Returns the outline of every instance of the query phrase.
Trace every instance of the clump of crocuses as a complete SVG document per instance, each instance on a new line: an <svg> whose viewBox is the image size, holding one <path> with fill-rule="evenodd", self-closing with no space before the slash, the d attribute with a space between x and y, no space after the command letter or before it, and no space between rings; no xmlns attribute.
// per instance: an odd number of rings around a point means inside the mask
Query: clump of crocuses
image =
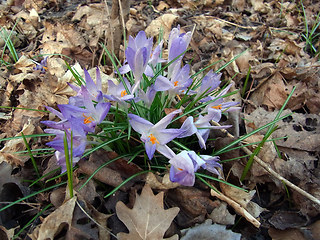
<svg viewBox="0 0 320 240"><path fill-rule="evenodd" d="M237 102L225 102L224 98L231 85L219 90L221 74L215 73L211 70L204 76L196 78L191 76L191 68L189 64L183 65L183 57L191 40L191 32L181 33L179 26L171 30L167 44L162 40L153 48L153 38L147 38L145 31L140 31L135 38L130 36L128 46L125 51L126 59L123 66L116 68L119 80L117 84L110 80L108 82L108 92L103 94L102 90L100 73L97 67L95 83L85 69L85 85L79 86L69 85L77 92L76 96L70 98L69 104L58 105L60 112L49 107L46 108L60 118L60 122L46 121L42 122L52 129L44 130L57 136L47 144L55 149L58 163L62 166L62 170L65 171L63 140L66 136L68 142L73 142L72 156L74 164L80 159L88 146L88 133L95 133L97 124L107 124L110 133L106 130L100 132L98 136L111 137L124 135L128 138L122 138L118 145L125 151L133 154L138 144L144 145L146 158L151 161L162 156L170 166L170 180L186 186L192 186L195 181L195 173L201 168L219 176L220 165L218 156L202 155L201 150L206 148L206 143L212 129L231 127L229 126L213 126L212 122L219 122L225 112L237 110ZM182 139L194 135L198 141L199 145L193 149L178 142ZM162 58L162 45L168 45L168 60ZM116 127L121 130L111 130ZM123 145L122 141L129 141ZM112 113L108 112L112 108Z"/></svg>

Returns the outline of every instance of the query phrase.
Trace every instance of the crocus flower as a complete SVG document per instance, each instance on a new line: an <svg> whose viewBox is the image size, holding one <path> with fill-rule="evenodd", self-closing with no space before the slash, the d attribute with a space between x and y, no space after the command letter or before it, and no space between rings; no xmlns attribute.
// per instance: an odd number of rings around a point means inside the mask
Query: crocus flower
<svg viewBox="0 0 320 240"><path fill-rule="evenodd" d="M222 168L220 164L216 161L219 161L219 157L206 155L202 155L198 156L194 151L187 151L183 150L183 151L176 155L171 158L169 162L171 164L170 171L170 180L173 182L177 182L182 185L189 186L193 186L195 181L195 172L197 172L200 167L209 171L217 175L220 175L217 168Z"/></svg>
<svg viewBox="0 0 320 240"><path fill-rule="evenodd" d="M184 130L178 129L165 129L169 124L175 115L181 112L181 110L175 110L166 116L162 119L155 125L145 119L133 114L128 114L130 124L135 131L141 134L141 140L144 142L147 155L150 161L153 156L155 151L157 150L164 155L167 155L167 153L162 153L161 150L165 150L164 146L169 142L180 135L181 135Z"/></svg>
<svg viewBox="0 0 320 240"><path fill-rule="evenodd" d="M67 118L60 112L52 108L53 107L46 106L46 107L50 112L54 114L62 120L58 122L47 120L49 121L42 121L40 122L51 128L63 130L66 130L70 128L70 123L69 123Z"/></svg>
<svg viewBox="0 0 320 240"><path fill-rule="evenodd" d="M180 136L178 137L181 138L186 137L195 134L198 138L200 147L206 149L206 144L205 144L209 136L210 130L213 129L223 129L231 127L231 125L217 126L212 126L210 123L212 120L216 122L220 121L221 117L221 111L213 109L212 108L205 116L199 115L195 122L192 116L191 116L186 119L183 124L181 128L182 129L184 130Z"/></svg>
<svg viewBox="0 0 320 240"><path fill-rule="evenodd" d="M177 182L185 186L193 186L195 181L195 173L201 166L205 164L205 161L198 156L194 151L186 151L184 150L171 159L170 159L169 163L171 164L170 173L170 180L173 182Z"/></svg>
<svg viewBox="0 0 320 240"><path fill-rule="evenodd" d="M217 74L210 70L202 80L202 83L199 89L195 98L205 95L206 97L202 97L199 101L201 102L205 102L213 99L208 96L207 95L211 93L218 88L221 82L220 79L222 74Z"/></svg>
<svg viewBox="0 0 320 240"><path fill-rule="evenodd" d="M118 103L123 103L126 101L132 100L134 97L133 93L132 95L131 92L131 86L129 82L125 77L124 79L125 85L126 85L130 93L128 93L123 83L121 82L117 85L111 80L108 81L108 94L103 96L112 101L120 102Z"/></svg>
<svg viewBox="0 0 320 240"><path fill-rule="evenodd" d="M181 61L183 57L182 53L187 50L187 48L191 40L191 32L184 33L180 34L180 27L178 26L177 28L173 28L170 33L168 43L168 48L169 52L168 61L169 62L173 60L180 55L181 55L178 59L168 66L168 78L172 78L171 77L176 66L177 65L181 65Z"/></svg>
<svg viewBox="0 0 320 240"><path fill-rule="evenodd" d="M36 63L36 66L32 69L36 70L40 70L42 74L43 72L44 74L47 69L48 69L47 65L47 61L48 57L46 57L39 63L38 63L34 61L32 61Z"/></svg>
<svg viewBox="0 0 320 240"><path fill-rule="evenodd" d="M69 98L69 104L76 106L84 106L83 99L83 93L82 89L86 89L89 94L91 101L101 102L103 101L102 86L101 80L101 76L98 66L96 69L96 84L93 80L86 69L84 69L85 79L86 84L80 87L69 84L69 85L73 90L77 92L77 95Z"/></svg>
<svg viewBox="0 0 320 240"><path fill-rule="evenodd" d="M218 156L200 155L200 157L206 162L201 167L206 170L217 175L221 175L220 174L217 169L219 168L222 169L222 167L220 163L217 162L220 160L220 157Z"/></svg>
<svg viewBox="0 0 320 240"><path fill-rule="evenodd" d="M148 66L148 70L146 71L150 73L148 75L152 74L152 70L148 64L150 58L153 42L153 38L147 38L144 31L140 31L135 38L129 36L128 46L125 51L127 64L123 66L123 67L119 69L120 73L122 74L126 73L131 70L134 76L135 80L135 84L133 88L133 93L135 92L140 83L143 74L146 70Z"/></svg>
<svg viewBox="0 0 320 240"><path fill-rule="evenodd" d="M139 99L140 99L145 102L143 103L147 106L145 107L150 107L153 101L157 91L155 89L154 84L150 86L149 86L146 91L145 93L142 89L139 89L138 91L138 95Z"/></svg>
<svg viewBox="0 0 320 240"><path fill-rule="evenodd" d="M62 104L58 105L58 109L59 108L63 117L69 121L73 116L76 122L77 120L77 125L82 127L86 132L94 132L95 126L103 121L110 109L111 103L101 102L97 103L95 107L87 90L84 86L81 86L81 89L83 97L83 102L85 109L73 105L67 104Z"/></svg>
<svg viewBox="0 0 320 240"><path fill-rule="evenodd" d="M175 65L178 70L174 71L174 73L172 76L170 81L173 85L173 87L172 88L168 90L169 94L169 99L178 94L178 95L186 93L186 92L188 88L192 83L192 79L189 77L190 67L189 65L185 65L181 69L179 65ZM193 92L194 91L189 91L189 93Z"/></svg>
<svg viewBox="0 0 320 240"><path fill-rule="evenodd" d="M158 63L166 62L166 60L160 58L160 54L162 49L163 41L163 39L156 47L152 53L151 57L148 63L151 66L155 68ZM148 75L147 73L146 75ZM148 67L147 68L148 70Z"/></svg>
<svg viewBox="0 0 320 240"><path fill-rule="evenodd" d="M45 129L46 133L54 134L56 135L54 139L46 144L47 145L55 149L56 151L55 153L58 164L62 167L62 173L66 171L65 155L64 142L65 135L67 137L67 141L69 150L69 157L71 150L71 135L72 137L72 150L73 164L75 164L79 161L85 150L87 144L87 140L86 133L82 128L77 125L77 121L73 116L70 120L70 128L65 130L55 129ZM71 133L72 130L72 135Z"/></svg>

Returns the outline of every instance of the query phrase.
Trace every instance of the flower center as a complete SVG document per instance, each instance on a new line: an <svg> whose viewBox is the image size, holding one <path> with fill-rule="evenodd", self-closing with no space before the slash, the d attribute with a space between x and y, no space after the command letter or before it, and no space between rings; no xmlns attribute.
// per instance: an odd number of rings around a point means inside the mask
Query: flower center
<svg viewBox="0 0 320 240"><path fill-rule="evenodd" d="M152 143L153 144L158 143L159 145L159 142L153 134L150 134L149 136L150 140Z"/></svg>
<svg viewBox="0 0 320 240"><path fill-rule="evenodd" d="M127 94L126 90L122 90L124 91L121 91L121 97L123 97L127 95Z"/></svg>
<svg viewBox="0 0 320 240"><path fill-rule="evenodd" d="M220 104L216 106L212 106L212 108L216 109L220 109L221 111L222 107L222 104Z"/></svg>
<svg viewBox="0 0 320 240"><path fill-rule="evenodd" d="M175 81L174 84L174 86L177 86L178 85L178 81Z"/></svg>
<svg viewBox="0 0 320 240"><path fill-rule="evenodd" d="M180 171L183 171L183 169L181 168L176 168Z"/></svg>
<svg viewBox="0 0 320 240"><path fill-rule="evenodd" d="M83 119L84 124L88 124L94 121L94 120L92 116L86 116L83 112L84 121Z"/></svg>

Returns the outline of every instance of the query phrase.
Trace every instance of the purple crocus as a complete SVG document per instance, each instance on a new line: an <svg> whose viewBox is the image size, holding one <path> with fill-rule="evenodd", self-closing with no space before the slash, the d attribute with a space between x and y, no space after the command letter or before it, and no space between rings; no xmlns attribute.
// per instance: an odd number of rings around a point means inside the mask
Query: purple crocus
<svg viewBox="0 0 320 240"><path fill-rule="evenodd" d="M195 181L195 172L201 167L217 175L219 175L217 168L221 168L221 165L218 163L219 157L204 155L199 156L193 151L187 151L183 150L183 151L171 158L169 162L171 164L170 171L170 180L173 182L177 182L182 185L187 186L193 186Z"/></svg>
<svg viewBox="0 0 320 240"><path fill-rule="evenodd" d="M110 108L111 104L112 103L102 102L97 103L94 107L93 101L92 103L91 97L87 89L83 86L81 88L83 98L83 102L85 109L73 105L67 104L63 104L57 105L61 112L55 110L49 107L46 108L59 117L61 120L60 122L48 121L42 121L42 123L52 128L63 130L70 129L70 120L74 117L74 122L78 127L82 127L86 132L94 132L95 126L103 121L107 114Z"/></svg>
<svg viewBox="0 0 320 240"><path fill-rule="evenodd" d="M178 59L168 66L168 78L170 78L174 73L175 68L176 70L176 65L181 65L181 61L183 57L184 54L181 54L186 51L189 44L191 40L191 36L192 36L191 32L184 33L180 34L180 26L176 27L178 28L173 28L170 33L168 43L168 51L169 49L168 62L169 62L173 60L180 55L181 55Z"/></svg>
<svg viewBox="0 0 320 240"><path fill-rule="evenodd" d="M71 136L72 138L72 160L74 165L79 161L85 150L87 144L87 140L86 133L82 128L77 125L77 119L71 116L70 123L70 128L66 130L54 129L45 129L46 133L54 134L56 135L54 139L46 144L47 145L55 149L56 151L55 153L58 164L62 167L62 173L66 171L65 155L64 142L65 135L67 137L67 141L69 150L69 156L71 151ZM71 133L72 130L72 135Z"/></svg>
<svg viewBox="0 0 320 240"><path fill-rule="evenodd" d="M149 108L151 105L153 101L157 91L155 89L154 84L150 86L149 86L146 91L145 93L142 89L138 89L138 98L142 100L144 102L145 106Z"/></svg>
<svg viewBox="0 0 320 240"><path fill-rule="evenodd" d="M181 128L181 129L186 130L178 137L181 138L186 137L195 134L198 138L200 147L206 149L206 144L205 144L209 136L210 130L213 129L223 129L231 127L231 125L219 126L212 126L209 121L212 121L219 122L221 118L221 111L213 109L212 108L205 116L199 115L195 122L192 116L191 116L186 119L183 124Z"/></svg>
<svg viewBox="0 0 320 240"><path fill-rule="evenodd" d="M219 156L201 155L200 156L205 162L205 164L201 166L204 170L205 169L210 172L219 176L220 174L218 170L216 169L222 169L222 165L219 163L217 162L221 159L220 158Z"/></svg>
<svg viewBox="0 0 320 240"><path fill-rule="evenodd" d="M217 74L210 70L202 80L201 86L200 87L195 98L199 98L201 96L200 102L206 102L211 100L213 99L209 97L211 96L206 96L211 93L218 88L221 82L220 79L222 74Z"/></svg>
<svg viewBox="0 0 320 240"><path fill-rule="evenodd" d="M38 63L34 61L32 61L36 63L36 66L32 69L36 70L40 70L42 74L43 72L44 74L47 69L48 69L47 64L47 62L48 56L46 57L42 60L40 61L42 62Z"/></svg>
<svg viewBox="0 0 320 240"><path fill-rule="evenodd" d="M128 93L123 83L121 82L117 85L111 80L108 81L108 94L103 96L109 100L114 101L121 103L123 103L126 101L132 100L134 97L133 93L132 95L131 92L131 86L129 82L125 77L124 79L125 85L126 85L129 91Z"/></svg>
<svg viewBox="0 0 320 240"><path fill-rule="evenodd" d="M195 181L195 173L199 168L201 166L206 163L202 159L197 156L195 152L191 151L189 152L184 150L171 159L170 159L169 163L171 164L170 173L170 180L173 182L177 182L182 185L187 186L193 186Z"/></svg>
<svg viewBox="0 0 320 240"><path fill-rule="evenodd" d="M185 65L181 69L179 65L176 65L177 70L176 70L172 76L170 81L173 85L173 87L172 88L168 90L169 94L169 99L176 95L185 94L188 88L192 83L192 79L189 77L190 67L189 65Z"/></svg>
<svg viewBox="0 0 320 240"><path fill-rule="evenodd" d="M142 78L142 74L146 71L147 76L154 73L151 68L148 64L150 58L153 42L153 38L147 38L144 31L140 31L135 38L129 36L128 46L125 51L127 64L120 68L119 70L121 74L127 73L131 70L134 76L135 80L135 84L133 88L133 94L139 85Z"/></svg>
<svg viewBox="0 0 320 240"><path fill-rule="evenodd" d="M86 89L89 94L91 101L101 102L103 101L102 86L101 80L101 76L98 66L96 69L96 84L93 80L86 69L84 69L85 79L86 84L80 87L69 84L69 85L73 90L77 92L77 95L69 98L69 104L76 106L84 106L83 97L83 89Z"/></svg>
<svg viewBox="0 0 320 240"><path fill-rule="evenodd" d="M167 153L168 148L164 147L169 142L180 135L181 135L184 130L178 129L165 129L169 124L175 115L181 112L181 110L175 110L166 116L162 119L155 125L145 119L133 114L128 114L130 124L135 131L141 134L141 140L144 142L147 155L150 161L153 156L155 151L157 150L164 155L170 155L170 153Z"/></svg>

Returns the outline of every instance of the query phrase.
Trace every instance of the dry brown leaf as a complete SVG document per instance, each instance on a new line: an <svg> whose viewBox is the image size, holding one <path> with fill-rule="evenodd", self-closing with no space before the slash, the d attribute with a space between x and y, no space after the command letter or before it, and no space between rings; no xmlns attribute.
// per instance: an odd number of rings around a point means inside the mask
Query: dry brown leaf
<svg viewBox="0 0 320 240"><path fill-rule="evenodd" d="M297 229L290 229L282 230L278 230L274 228L270 228L268 231L269 234L272 239L273 240L306 240L306 239L302 233Z"/></svg>
<svg viewBox="0 0 320 240"><path fill-rule="evenodd" d="M150 172L149 172L146 177L146 183L150 185L151 188L156 189L164 190L169 189L175 188L179 186L181 185L178 183L171 182L169 177L169 173L165 174L163 177L157 176L154 173Z"/></svg>
<svg viewBox="0 0 320 240"><path fill-rule="evenodd" d="M8 141L5 145L0 151L0 163L4 161L5 161L11 164L23 166L26 161L30 158L29 156L14 154L18 151L21 151L26 149L23 138L16 138ZM25 124L23 128L16 136L21 136L22 131L25 135L29 135L34 134L35 130L35 126L32 124ZM27 142L29 142L31 138L27 138Z"/></svg>
<svg viewBox="0 0 320 240"><path fill-rule="evenodd" d="M163 14L163 15L159 17L152 21L145 31L147 35L151 37L155 37L159 35L160 29L163 28L164 36L165 39L168 39L169 33L171 30L173 23L178 17L177 15L171 14Z"/></svg>
<svg viewBox="0 0 320 240"><path fill-rule="evenodd" d="M136 195L135 203L132 209L130 209L122 202L118 202L116 205L116 212L118 217L126 226L129 230L129 234L125 233L121 233L117 234L118 239L122 240L126 239L130 240L134 239L137 240L141 239L146 240L157 240L164 239L163 237L166 231L169 227L172 221L179 212L179 208L176 207L164 210L163 205L163 192L156 195L154 195L150 186L146 184L142 191L141 195Z"/></svg>
<svg viewBox="0 0 320 240"><path fill-rule="evenodd" d="M65 236L62 238L68 240L79 239L86 239L109 240L109 233L106 227L106 221L109 216L99 212L88 203L83 200L80 194L76 194L80 196L75 196L67 201L57 209L44 219L41 225L39 225L30 236L33 240L53 240L63 229L67 229Z"/></svg>
<svg viewBox="0 0 320 240"><path fill-rule="evenodd" d="M227 203L223 202L220 202L220 205L212 211L208 217L213 220L214 223L216 223L224 225L232 225L235 223L235 219L236 215L231 215L227 208Z"/></svg>
<svg viewBox="0 0 320 240"><path fill-rule="evenodd" d="M205 222L192 228L184 229L182 231L183 236L182 236L181 240L193 240L197 239L202 240L240 240L241 238L241 234L232 232L231 230L226 229L226 226L217 224L212 224L212 221L208 218Z"/></svg>
<svg viewBox="0 0 320 240"><path fill-rule="evenodd" d="M61 231L65 224L66 225L71 226L71 224L73 216L74 209L76 205L77 197L73 197L73 198L66 202L52 213L44 219L43 223L34 231L30 237L34 240L53 240L56 235Z"/></svg>

